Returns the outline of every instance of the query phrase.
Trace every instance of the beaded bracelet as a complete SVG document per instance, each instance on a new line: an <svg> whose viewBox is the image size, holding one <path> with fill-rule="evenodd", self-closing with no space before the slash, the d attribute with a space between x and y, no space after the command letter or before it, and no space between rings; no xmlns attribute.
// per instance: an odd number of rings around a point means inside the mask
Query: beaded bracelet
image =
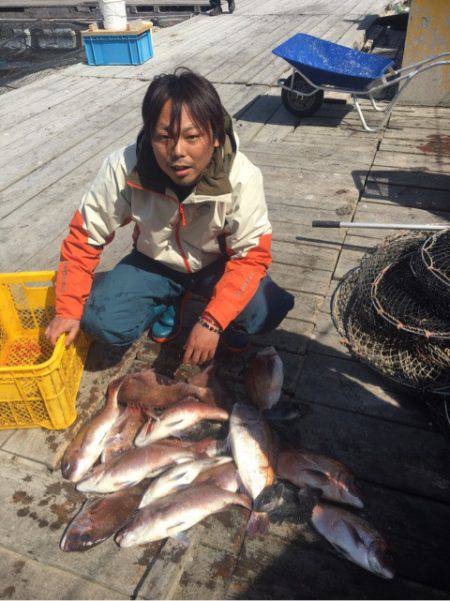
<svg viewBox="0 0 450 601"><path fill-rule="evenodd" d="M207 321L201 316L198 319L199 324L203 327L214 333L218 334L222 334L222 329L219 327L213 325Z"/></svg>

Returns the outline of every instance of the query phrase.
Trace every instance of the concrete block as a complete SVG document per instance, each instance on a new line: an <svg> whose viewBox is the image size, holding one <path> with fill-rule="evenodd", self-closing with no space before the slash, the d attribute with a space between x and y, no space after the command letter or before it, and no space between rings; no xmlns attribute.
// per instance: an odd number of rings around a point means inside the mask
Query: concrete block
<svg viewBox="0 0 450 601"><path fill-rule="evenodd" d="M55 27L57 28L36 28L31 30L31 44L33 48L42 49L75 49L77 46L77 37L74 31L69 28Z"/></svg>

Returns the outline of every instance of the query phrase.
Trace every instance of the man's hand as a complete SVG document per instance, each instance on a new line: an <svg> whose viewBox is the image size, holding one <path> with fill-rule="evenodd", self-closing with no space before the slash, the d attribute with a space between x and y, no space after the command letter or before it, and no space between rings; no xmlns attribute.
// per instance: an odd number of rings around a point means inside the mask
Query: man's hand
<svg viewBox="0 0 450 601"><path fill-rule="evenodd" d="M45 331L46 336L53 346L55 345L60 335L66 333L65 345L68 346L75 338L80 328L80 320L58 316L56 316L49 324Z"/></svg>
<svg viewBox="0 0 450 601"><path fill-rule="evenodd" d="M185 351L183 359L183 363L190 363L194 365L204 363L212 359L216 351L220 336L220 334L215 332L210 331L198 323L192 328L192 329L185 345Z"/></svg>

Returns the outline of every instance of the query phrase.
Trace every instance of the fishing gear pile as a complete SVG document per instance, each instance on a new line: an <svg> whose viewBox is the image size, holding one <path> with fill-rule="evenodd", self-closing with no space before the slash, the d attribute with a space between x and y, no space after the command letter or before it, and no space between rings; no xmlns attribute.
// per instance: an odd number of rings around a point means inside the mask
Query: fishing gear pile
<svg viewBox="0 0 450 601"><path fill-rule="evenodd" d="M431 235L424 233L409 233L388 237L364 256L359 265L345 275L335 291L331 303L331 311L333 322L348 349L354 356L397 385L417 393L425 398L435 420L442 426L449 427L447 402L450 397L450 230L443 230Z"/></svg>

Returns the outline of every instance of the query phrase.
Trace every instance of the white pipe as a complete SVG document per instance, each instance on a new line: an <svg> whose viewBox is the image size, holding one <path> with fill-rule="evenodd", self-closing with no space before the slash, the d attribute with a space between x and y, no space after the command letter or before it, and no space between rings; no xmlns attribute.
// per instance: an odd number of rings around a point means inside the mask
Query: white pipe
<svg viewBox="0 0 450 601"><path fill-rule="evenodd" d="M408 230L429 231L436 231L450 229L450 224L413 224L391 223L358 222L347 222L320 220L314 220L312 223L312 227L328 228L356 228L379 229Z"/></svg>

